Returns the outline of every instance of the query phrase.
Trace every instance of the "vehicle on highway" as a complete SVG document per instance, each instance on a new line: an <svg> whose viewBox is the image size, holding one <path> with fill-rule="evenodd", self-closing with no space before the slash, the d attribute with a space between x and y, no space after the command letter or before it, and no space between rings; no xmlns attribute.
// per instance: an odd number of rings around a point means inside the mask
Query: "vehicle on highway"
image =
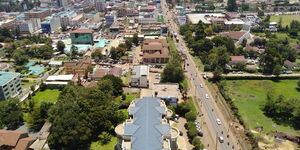
<svg viewBox="0 0 300 150"><path fill-rule="evenodd" d="M223 143L224 142L224 138L221 136L219 136L218 139L220 143Z"/></svg>
<svg viewBox="0 0 300 150"><path fill-rule="evenodd" d="M200 84L200 87L203 88L203 84Z"/></svg>
<svg viewBox="0 0 300 150"><path fill-rule="evenodd" d="M208 94L205 95L206 99L210 98L209 97Z"/></svg>
<svg viewBox="0 0 300 150"><path fill-rule="evenodd" d="M216 121L218 125L221 125L221 121L218 117L216 120Z"/></svg>

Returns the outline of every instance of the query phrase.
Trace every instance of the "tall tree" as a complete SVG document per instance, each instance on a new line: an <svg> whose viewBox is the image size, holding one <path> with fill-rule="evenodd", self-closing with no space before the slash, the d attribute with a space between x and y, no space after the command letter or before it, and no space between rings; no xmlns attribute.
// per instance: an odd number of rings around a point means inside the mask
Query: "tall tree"
<svg viewBox="0 0 300 150"><path fill-rule="evenodd" d="M168 82L177 83L181 82L184 78L183 68L182 67L179 59L174 58L170 60L169 63L168 63L163 71L161 81L164 82Z"/></svg>
<svg viewBox="0 0 300 150"><path fill-rule="evenodd" d="M237 8L236 0L228 0L227 3L227 11L232 12L233 12L237 11L238 7Z"/></svg>
<svg viewBox="0 0 300 150"><path fill-rule="evenodd" d="M23 119L23 114L21 106L19 103L19 100L15 99L11 99L7 101L4 101L0 102L0 125L1 123L9 129L16 129L20 126L23 125L24 120Z"/></svg>
<svg viewBox="0 0 300 150"><path fill-rule="evenodd" d="M139 44L138 33L137 35L137 33L133 35L132 41L137 47Z"/></svg>
<svg viewBox="0 0 300 150"><path fill-rule="evenodd" d="M78 54L78 48L76 46L72 45L71 48L71 58L73 59L77 58Z"/></svg>
<svg viewBox="0 0 300 150"><path fill-rule="evenodd" d="M65 45L64 42L60 41L58 41L57 44L57 49L60 53L64 54Z"/></svg>

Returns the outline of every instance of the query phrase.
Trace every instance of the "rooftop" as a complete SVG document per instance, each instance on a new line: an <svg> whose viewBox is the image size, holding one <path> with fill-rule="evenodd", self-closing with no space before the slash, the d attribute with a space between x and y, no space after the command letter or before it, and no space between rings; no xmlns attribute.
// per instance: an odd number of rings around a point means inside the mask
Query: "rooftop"
<svg viewBox="0 0 300 150"><path fill-rule="evenodd" d="M133 117L133 123L125 123L124 134L126 136L131 136L131 149L155 150L159 150L163 149L163 136L168 135L166 136L171 136L171 128L169 124L162 124L162 115L166 113L166 108L161 106L161 100L157 98L149 97L143 97L145 98L135 100L135 107L130 107L129 110Z"/></svg>
<svg viewBox="0 0 300 150"><path fill-rule="evenodd" d="M19 73L7 72L0 72L0 86L2 86L11 80L20 75Z"/></svg>
<svg viewBox="0 0 300 150"><path fill-rule="evenodd" d="M93 30L91 29L79 29L71 31L71 33L93 33Z"/></svg>
<svg viewBox="0 0 300 150"><path fill-rule="evenodd" d="M148 76L149 72L149 67L145 65L137 65L139 66L134 66L133 69L132 73L133 77L132 75L133 78L138 78L142 76Z"/></svg>

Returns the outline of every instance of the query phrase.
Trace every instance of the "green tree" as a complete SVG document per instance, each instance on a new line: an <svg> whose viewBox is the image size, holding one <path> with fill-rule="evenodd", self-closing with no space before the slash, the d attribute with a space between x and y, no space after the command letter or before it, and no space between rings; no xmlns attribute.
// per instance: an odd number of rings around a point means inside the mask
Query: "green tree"
<svg viewBox="0 0 300 150"><path fill-rule="evenodd" d="M137 46L139 45L138 33L137 35L137 33L133 35L132 42L134 44Z"/></svg>
<svg viewBox="0 0 300 150"><path fill-rule="evenodd" d="M126 39L125 42L125 48L128 50L126 51L130 51L133 45L132 40L133 39Z"/></svg>
<svg viewBox="0 0 300 150"><path fill-rule="evenodd" d="M46 121L48 117L48 111L53 104L51 103L42 102L40 105L35 105L33 108L33 110L29 115L27 119L28 125L31 131L32 131L36 132L40 130L43 125Z"/></svg>
<svg viewBox="0 0 300 150"><path fill-rule="evenodd" d="M101 60L102 58L103 60L104 55L103 57L102 51L104 51L100 48L96 48L94 51L93 53L92 51L91 57L97 61Z"/></svg>
<svg viewBox="0 0 300 150"><path fill-rule="evenodd" d="M277 69L282 66L282 58L281 56L275 48L267 48L263 55L261 55L260 60L261 58L260 63L260 65L263 72L264 73L269 74L273 74L274 72L275 67L277 67Z"/></svg>
<svg viewBox="0 0 300 150"><path fill-rule="evenodd" d="M238 7L237 8L236 0L228 0L227 3L227 11L232 12L233 12L237 11Z"/></svg>
<svg viewBox="0 0 300 150"><path fill-rule="evenodd" d="M194 145L194 149L197 150L201 150L205 147L204 146L201 141L198 137L194 137L196 138L193 138L192 143Z"/></svg>
<svg viewBox="0 0 300 150"><path fill-rule="evenodd" d="M236 64L235 67L237 69L241 71L243 71L245 69L246 65L246 63L240 62Z"/></svg>
<svg viewBox="0 0 300 150"><path fill-rule="evenodd" d="M15 99L11 99L9 100L0 102L0 122L9 129L16 129L20 126L23 125L24 120L23 119L23 114L21 106L19 103L19 100Z"/></svg>
<svg viewBox="0 0 300 150"><path fill-rule="evenodd" d="M106 145L107 144L111 141L112 135L109 133L104 131L104 132L101 133L98 137L102 145Z"/></svg>
<svg viewBox="0 0 300 150"><path fill-rule="evenodd" d="M77 58L78 54L78 48L74 45L72 45L71 48L71 58L73 59Z"/></svg>
<svg viewBox="0 0 300 150"><path fill-rule="evenodd" d="M14 53L13 54L13 58L15 62L16 65L23 65L28 62L29 58L26 54L26 52L22 49L16 49Z"/></svg>
<svg viewBox="0 0 300 150"><path fill-rule="evenodd" d="M57 44L57 49L60 53L64 54L65 45L64 42L60 41L58 41Z"/></svg>
<svg viewBox="0 0 300 150"><path fill-rule="evenodd" d="M249 4L242 3L244 4L241 5L241 9L244 11L248 11L249 9Z"/></svg>
<svg viewBox="0 0 300 150"><path fill-rule="evenodd" d="M173 58L175 59L171 59L163 71L161 81L164 82L168 82L177 83L181 82L184 78L184 76L183 69L181 65L180 60Z"/></svg>
<svg viewBox="0 0 300 150"><path fill-rule="evenodd" d="M119 96L123 94L123 81L121 80L122 79L113 75L107 75L105 76L100 80L110 80L112 82L113 90L113 95L115 96Z"/></svg>
<svg viewBox="0 0 300 150"><path fill-rule="evenodd" d="M300 88L300 77L297 83L298 87L299 90Z"/></svg>

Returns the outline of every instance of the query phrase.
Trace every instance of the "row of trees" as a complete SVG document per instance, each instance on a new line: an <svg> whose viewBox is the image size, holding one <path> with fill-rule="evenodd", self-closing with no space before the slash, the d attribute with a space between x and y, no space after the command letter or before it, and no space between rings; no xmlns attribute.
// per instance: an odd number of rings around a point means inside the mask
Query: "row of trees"
<svg viewBox="0 0 300 150"><path fill-rule="evenodd" d="M16 65L22 65L26 63L27 63L30 58L46 59L50 59L52 56L54 51L51 45L52 44L52 40L48 38L35 36L27 39L18 40L13 42L11 47L9 48L5 48L4 50L6 58L11 59L12 57L15 61ZM37 45L39 44L44 44L42 45Z"/></svg>
<svg viewBox="0 0 300 150"><path fill-rule="evenodd" d="M127 51L131 51L131 49L133 46L133 45L137 46L139 45L138 36L137 34L134 34L133 38L127 39L126 38L125 43L123 43L119 44L117 48L113 47L110 50L110 54L112 59L117 60L118 60L127 53L125 52Z"/></svg>

